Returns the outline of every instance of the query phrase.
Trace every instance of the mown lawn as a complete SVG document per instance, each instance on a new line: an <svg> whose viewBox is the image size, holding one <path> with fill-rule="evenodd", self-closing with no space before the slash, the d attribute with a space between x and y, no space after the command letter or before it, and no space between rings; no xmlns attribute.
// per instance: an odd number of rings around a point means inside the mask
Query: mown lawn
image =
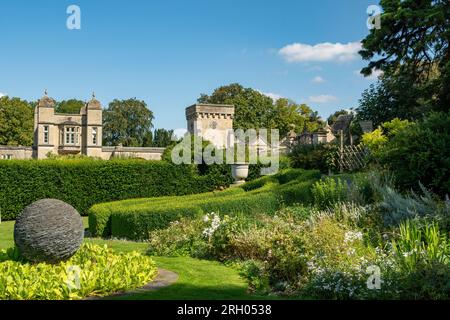
<svg viewBox="0 0 450 320"><path fill-rule="evenodd" d="M247 291L247 284L244 279L240 277L238 271L232 268L225 266L219 262L195 259L188 257L153 257L158 267L176 272L179 276L178 281L170 286L154 291L135 294L124 297L117 297L113 299L162 299L166 300L175 299L204 299L208 300L227 299L276 299L276 296L264 296L249 294ZM144 254L148 244L129 241L96 239L86 239L86 241L101 245L106 244L117 252L126 252L136 250ZM0 223L0 249L6 249L14 245L13 236L14 221L6 221ZM82 218L86 228L87 226L87 218Z"/></svg>

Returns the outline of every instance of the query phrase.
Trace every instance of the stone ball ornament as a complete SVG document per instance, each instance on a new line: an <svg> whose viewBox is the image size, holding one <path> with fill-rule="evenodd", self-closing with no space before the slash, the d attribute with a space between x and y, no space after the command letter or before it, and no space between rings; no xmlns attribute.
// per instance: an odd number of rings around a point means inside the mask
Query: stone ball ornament
<svg viewBox="0 0 450 320"><path fill-rule="evenodd" d="M73 256L80 247L83 241L84 235L84 229L82 219L77 210L70 205L62 201L54 199L43 199L35 202L26 207L17 218L14 228L14 241L22 256L33 262L42 262L55 263L66 260Z"/></svg>

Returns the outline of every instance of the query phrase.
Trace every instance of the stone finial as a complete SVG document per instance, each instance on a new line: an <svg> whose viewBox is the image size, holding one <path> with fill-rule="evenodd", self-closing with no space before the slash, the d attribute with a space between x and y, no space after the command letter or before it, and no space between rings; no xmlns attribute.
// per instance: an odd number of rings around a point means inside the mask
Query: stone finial
<svg viewBox="0 0 450 320"><path fill-rule="evenodd" d="M87 109L92 110L101 110L101 106L100 102L96 99L95 92L92 92L92 96L91 100L87 103Z"/></svg>
<svg viewBox="0 0 450 320"><path fill-rule="evenodd" d="M44 89L44 96L39 100L38 105L40 107L54 107L56 102L55 101L55 100L49 97L48 98L48 93L47 89Z"/></svg>

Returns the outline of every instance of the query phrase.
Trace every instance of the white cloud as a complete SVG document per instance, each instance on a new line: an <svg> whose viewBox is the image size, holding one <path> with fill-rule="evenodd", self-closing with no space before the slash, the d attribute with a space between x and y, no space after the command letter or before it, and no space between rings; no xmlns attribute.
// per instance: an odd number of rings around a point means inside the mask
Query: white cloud
<svg viewBox="0 0 450 320"><path fill-rule="evenodd" d="M263 92L258 90L260 93L268 97L273 98L271 99L275 102L280 99L284 97L283 96L275 93L267 92L269 93Z"/></svg>
<svg viewBox="0 0 450 320"><path fill-rule="evenodd" d="M317 83L317 84L325 82L324 78L321 77L321 76L317 76L313 78L312 81L313 83Z"/></svg>
<svg viewBox="0 0 450 320"><path fill-rule="evenodd" d="M330 95L319 95L317 96L312 96L308 98L309 102L321 104L329 103L333 102L337 102L339 100L337 97Z"/></svg>
<svg viewBox="0 0 450 320"><path fill-rule="evenodd" d="M358 51L362 48L360 42L351 42L346 44L325 42L314 45L311 45L299 43L294 43L284 47L279 50L279 54L288 62L299 62L322 61L346 61L354 59L358 56Z"/></svg>
<svg viewBox="0 0 450 320"><path fill-rule="evenodd" d="M0 98L4 96L5 96L7 95L1 92L0 93Z"/></svg>
<svg viewBox="0 0 450 320"><path fill-rule="evenodd" d="M384 74L385 73L381 70L377 70L379 69L372 71L372 73L371 75L366 77L360 73L360 70L356 70L355 69L354 74L364 78L368 80L375 80L380 79L378 78Z"/></svg>

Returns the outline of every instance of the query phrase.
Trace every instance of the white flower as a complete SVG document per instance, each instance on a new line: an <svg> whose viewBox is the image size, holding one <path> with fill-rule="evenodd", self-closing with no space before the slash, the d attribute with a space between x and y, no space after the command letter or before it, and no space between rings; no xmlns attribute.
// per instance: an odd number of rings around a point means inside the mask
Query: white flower
<svg viewBox="0 0 450 320"><path fill-rule="evenodd" d="M362 240L363 236L364 235L360 232L357 232L347 231L344 237L344 243L347 243L352 242L358 240Z"/></svg>
<svg viewBox="0 0 450 320"><path fill-rule="evenodd" d="M211 219L211 225L210 227L203 230L203 235L207 237L211 237L214 233L220 226L221 222L220 216L212 212L212 213L205 215L203 221L206 223L210 221Z"/></svg>

